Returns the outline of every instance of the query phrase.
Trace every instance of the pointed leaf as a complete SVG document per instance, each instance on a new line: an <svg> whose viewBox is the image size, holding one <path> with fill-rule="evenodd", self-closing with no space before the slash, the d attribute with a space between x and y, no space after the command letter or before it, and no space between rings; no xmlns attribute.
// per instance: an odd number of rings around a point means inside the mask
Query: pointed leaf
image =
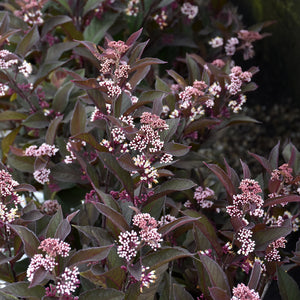
<svg viewBox="0 0 300 300"><path fill-rule="evenodd" d="M194 299L191 294L186 291L183 286L182 286L178 284L173 283L173 290L174 300L181 300L183 299L188 300L192 300Z"/></svg>
<svg viewBox="0 0 300 300"><path fill-rule="evenodd" d="M37 253L39 245L40 245L39 239L37 237L34 232L23 226L19 225L14 225L10 224L10 226L18 235L21 239L23 243L24 247L24 250L27 256L32 257Z"/></svg>
<svg viewBox="0 0 300 300"><path fill-rule="evenodd" d="M94 300L100 298L98 299L105 300L123 300L124 298L124 293L120 291L113 289L108 289L99 288L97 289L89 290L80 294L79 299L80 300Z"/></svg>
<svg viewBox="0 0 300 300"><path fill-rule="evenodd" d="M91 133L81 133L71 137L73 139L84 141L90 145L96 150L100 152L108 152L108 149L106 147L102 146L99 144Z"/></svg>
<svg viewBox="0 0 300 300"><path fill-rule="evenodd" d="M225 173L223 169L222 169L218 166L214 164L208 164L204 162L204 163L219 179L225 188L227 192L230 197L230 204L232 201L232 196L237 193L236 192L235 188L227 174Z"/></svg>
<svg viewBox="0 0 300 300"><path fill-rule="evenodd" d="M46 133L45 140L46 143L50 145L53 145L55 140L57 130L59 126L63 119L63 116L59 116L57 117L56 117L51 121Z"/></svg>
<svg viewBox="0 0 300 300"><path fill-rule="evenodd" d="M280 268L277 268L277 274L279 291L282 298L282 300L296 300L300 299L300 289L298 285L293 278L289 275L287 273L282 267L278 267Z"/></svg>
<svg viewBox="0 0 300 300"><path fill-rule="evenodd" d="M211 287L217 287L222 289L227 292L228 295L230 295L230 288L226 275L218 263L209 257L205 255L200 254L200 259L209 276L211 284Z"/></svg>
<svg viewBox="0 0 300 300"><path fill-rule="evenodd" d="M130 230L130 228L128 224L122 214L121 214L115 210L101 203L94 203L94 205L99 212L104 215L109 219L110 219L115 226L122 232Z"/></svg>
<svg viewBox="0 0 300 300"><path fill-rule="evenodd" d="M37 286L30 288L29 287L29 282L14 282L16 283L9 284L2 288L1 291L18 297L23 298L34 300L41 300L45 293L45 288L42 286Z"/></svg>
<svg viewBox="0 0 300 300"><path fill-rule="evenodd" d="M193 222L198 220L198 218L194 218L187 216L183 216L185 217L181 217L171 222L161 226L158 230L158 232L162 234L164 236L173 231L177 228L188 223Z"/></svg>
<svg viewBox="0 0 300 300"><path fill-rule="evenodd" d="M192 188L196 186L196 184L192 181L188 179L175 178L162 183L162 184L155 188L154 192L155 194L149 198L152 200L157 199L163 196L173 192L176 191L184 191Z"/></svg>
<svg viewBox="0 0 300 300"><path fill-rule="evenodd" d="M266 200L263 206L264 207L272 206L285 203L294 202L300 202L300 196L296 195L287 195L285 196L281 196L273 198L270 198Z"/></svg>
<svg viewBox="0 0 300 300"><path fill-rule="evenodd" d="M20 120L24 120L28 117L27 116L26 114L15 111L14 111L7 110L0 113L0 121L9 121L13 120L14 121Z"/></svg>
<svg viewBox="0 0 300 300"><path fill-rule="evenodd" d="M103 163L118 179L123 185L132 199L133 199L133 181L129 172L123 169L120 165L116 159L111 153L106 153L102 152L98 154Z"/></svg>
<svg viewBox="0 0 300 300"><path fill-rule="evenodd" d="M85 108L78 100L75 106L73 116L71 120L70 127L71 135L75 135L80 133L84 133L86 128L86 122L87 118L86 115Z"/></svg>
<svg viewBox="0 0 300 300"><path fill-rule="evenodd" d="M54 96L52 104L52 108L57 112L63 113L68 104L70 95L71 92L74 87L74 86L73 82L70 81L63 85L59 88Z"/></svg>
<svg viewBox="0 0 300 300"><path fill-rule="evenodd" d="M114 245L110 245L108 246L98 247L88 248L80 250L79 250L72 255L68 261L67 266L73 266L83 264L90 262L97 262L102 260L106 258L108 255L111 249Z"/></svg>
<svg viewBox="0 0 300 300"><path fill-rule="evenodd" d="M208 288L211 296L213 300L229 300L231 299L227 292L224 290L218 287L210 287Z"/></svg>
<svg viewBox="0 0 300 300"><path fill-rule="evenodd" d="M176 260L180 258L187 257L191 257L192 255L189 251L183 248L177 247L163 247L158 250L148 255L143 258L143 264L150 267L150 269L154 270L163 265L171 261Z"/></svg>
<svg viewBox="0 0 300 300"><path fill-rule="evenodd" d="M34 25L31 29L25 36L17 46L16 51L15 49L15 54L25 57L28 51L32 49L33 47L40 39L39 33L37 25Z"/></svg>
<svg viewBox="0 0 300 300"><path fill-rule="evenodd" d="M167 152L168 153L172 154L174 156L182 156L186 155L189 151L191 147L192 146L182 145L184 144L174 143L173 141L164 145L164 146L163 150Z"/></svg>
<svg viewBox="0 0 300 300"><path fill-rule="evenodd" d="M248 283L248 287L251 289L252 289L256 290L258 286L260 279L262 271L261 264L259 262L255 262L252 269L249 281Z"/></svg>

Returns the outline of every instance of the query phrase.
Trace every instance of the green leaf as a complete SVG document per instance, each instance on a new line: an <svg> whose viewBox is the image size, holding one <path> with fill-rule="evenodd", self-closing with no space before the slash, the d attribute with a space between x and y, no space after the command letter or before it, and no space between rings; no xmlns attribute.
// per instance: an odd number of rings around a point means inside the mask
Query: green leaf
<svg viewBox="0 0 300 300"><path fill-rule="evenodd" d="M21 239L23 243L24 247L24 250L27 256L32 257L37 253L39 245L40 245L39 239L37 237L34 232L23 226L19 225L14 225L10 224L10 226L18 235Z"/></svg>
<svg viewBox="0 0 300 300"><path fill-rule="evenodd" d="M285 196L281 196L273 198L270 198L266 200L263 206L264 207L272 206L284 203L295 202L300 202L300 196L294 195L287 195Z"/></svg>
<svg viewBox="0 0 300 300"><path fill-rule="evenodd" d="M97 18L93 18L91 22L85 29L83 33L84 39L84 40L94 42L92 43L98 44L103 38L108 31L109 28L113 25L119 14L117 13L113 13L105 12L107 13L103 14L101 19L100 20Z"/></svg>
<svg viewBox="0 0 300 300"><path fill-rule="evenodd" d="M200 80L201 79L200 70L198 65L195 61L190 55L186 55L186 60L189 73L189 80L191 84L196 80Z"/></svg>
<svg viewBox="0 0 300 300"><path fill-rule="evenodd" d="M300 298L300 290L298 285L294 279L289 275L287 273L282 267L278 267L277 270L278 285L280 294L283 300L299 300Z"/></svg>
<svg viewBox="0 0 300 300"><path fill-rule="evenodd" d="M211 296L213 300L228 300L232 299L230 297L225 290L222 289L217 287L212 287L214 288L208 288Z"/></svg>
<svg viewBox="0 0 300 300"><path fill-rule="evenodd" d="M112 268L105 272L100 274L94 274L92 270L88 270L84 272L83 271L80 275L88 279L93 283L96 285L99 285L106 288L109 287L119 289L121 289L124 282L126 278L126 274L125 270L124 270L119 267L114 267L116 268Z"/></svg>
<svg viewBox="0 0 300 300"><path fill-rule="evenodd" d="M51 121L46 133L45 138L45 142L50 145L53 145L55 140L57 130L59 126L63 119L63 116L59 116L57 117L56 117Z"/></svg>
<svg viewBox="0 0 300 300"><path fill-rule="evenodd" d="M163 150L173 155L174 156L182 156L186 155L189 151L191 147L192 146L182 145L184 144L174 143L173 141L164 145L164 146Z"/></svg>
<svg viewBox="0 0 300 300"><path fill-rule="evenodd" d="M20 171L25 172L33 173L34 171L34 163L35 159L32 157L25 157L17 156L13 154L9 154L8 157L8 164L14 168Z"/></svg>
<svg viewBox="0 0 300 300"><path fill-rule="evenodd" d="M35 87L46 78L49 73L60 67L66 63L68 62L66 61L54 61L50 62L46 61L39 67L38 72L35 77L34 87Z"/></svg>
<svg viewBox="0 0 300 300"><path fill-rule="evenodd" d="M108 149L106 147L102 146L99 144L91 133L81 133L71 137L74 139L84 141L90 145L96 150L100 152L108 152Z"/></svg>
<svg viewBox="0 0 300 300"><path fill-rule="evenodd" d="M110 153L101 152L99 155L103 163L118 179L123 185L126 190L132 199L133 199L133 181L129 172L123 169L118 162L114 156Z"/></svg>
<svg viewBox="0 0 300 300"><path fill-rule="evenodd" d="M44 128L49 126L49 122L46 116L41 112L37 112L31 115L25 120L24 120L22 124L28 127L33 128Z"/></svg>
<svg viewBox="0 0 300 300"><path fill-rule="evenodd" d="M59 88L54 96L52 104L52 108L57 112L63 113L68 104L70 95L72 90L73 90L74 86L73 82L69 81L70 82L67 82Z"/></svg>
<svg viewBox="0 0 300 300"><path fill-rule="evenodd" d="M7 135L3 138L1 142L2 154L3 158L6 157L10 149L10 146L13 145L14 142L16 137L18 134L21 128L22 127L18 127L13 130Z"/></svg>
<svg viewBox="0 0 300 300"><path fill-rule="evenodd" d="M57 16L53 16L45 21L43 25L42 31L41 35L44 36L53 29L59 25L60 25L67 22L71 22L72 20L69 16L63 15L59 15Z"/></svg>
<svg viewBox="0 0 300 300"><path fill-rule="evenodd" d="M248 284L248 287L251 289L257 290L256 289L258 286L260 279L262 271L261 265L260 263L256 261L253 266L250 277Z"/></svg>
<svg viewBox="0 0 300 300"><path fill-rule="evenodd" d="M183 88L187 85L183 77L174 71L172 70L167 70L167 72L179 85Z"/></svg>
<svg viewBox="0 0 300 300"><path fill-rule="evenodd" d="M33 47L40 39L39 33L37 25L34 25L31 29L25 36L17 46L16 51L15 49L15 54L25 57L28 51L31 50L32 50Z"/></svg>
<svg viewBox="0 0 300 300"><path fill-rule="evenodd" d="M112 241L113 242L111 234L106 230L99 227L89 226L83 226L71 225L75 228L82 233L95 244L98 245L111 245Z"/></svg>
<svg viewBox="0 0 300 300"><path fill-rule="evenodd" d="M222 289L226 291L229 296L230 294L230 288L226 275L222 269L216 261L205 255L200 254L200 259L209 276L211 284L211 287L217 287Z"/></svg>
<svg viewBox="0 0 300 300"><path fill-rule="evenodd" d="M155 85L155 89L158 90L163 91L168 93L171 92L171 91L167 83L165 83L162 79L157 76L156 79Z"/></svg>
<svg viewBox="0 0 300 300"><path fill-rule="evenodd" d="M154 270L163 265L171 261L186 257L191 257L192 255L189 251L183 248L177 247L163 247L148 255L143 258L143 265L148 266L149 266L151 270Z"/></svg>
<svg viewBox="0 0 300 300"><path fill-rule="evenodd" d="M230 119L223 122L222 127L223 128L230 126L235 125L246 123L255 123L260 124L261 122L256 120L256 119L246 116L240 115L234 115L236 116L232 116Z"/></svg>
<svg viewBox="0 0 300 300"><path fill-rule="evenodd" d="M216 125L220 123L220 120L214 119L202 118L192 122L185 128L184 133L186 135L187 135L195 131L199 131L201 132L210 127Z"/></svg>
<svg viewBox="0 0 300 300"><path fill-rule="evenodd" d="M186 291L183 286L174 283L173 286L173 290L174 300L181 300L183 299L188 300L192 300L194 299L191 294Z"/></svg>
<svg viewBox="0 0 300 300"><path fill-rule="evenodd" d="M87 120L85 108L78 100L77 102L74 111L71 121L70 126L71 135L75 135L80 133L84 133L86 129L86 120Z"/></svg>
<svg viewBox="0 0 300 300"><path fill-rule="evenodd" d="M101 203L95 203L94 205L99 212L104 215L109 219L110 219L113 224L122 232L130 230L130 228L128 224L122 214L121 214L115 210Z"/></svg>
<svg viewBox="0 0 300 300"><path fill-rule="evenodd" d="M157 58L153 58L147 57L148 58L143 58L137 61L131 65L131 69L130 72L132 72L138 69L143 68L150 65L157 64L163 64L167 62L161 60Z"/></svg>
<svg viewBox="0 0 300 300"><path fill-rule="evenodd" d="M7 294L6 294L0 290L0 299L5 300L18 300L18 298L14 296Z"/></svg>
<svg viewBox="0 0 300 300"><path fill-rule="evenodd" d="M163 236L173 231L177 228L188 223L193 222L198 220L198 218L194 218L187 216L183 216L185 217L181 217L171 222L161 226L158 230L158 232L162 234Z"/></svg>
<svg viewBox="0 0 300 300"><path fill-rule="evenodd" d="M30 288L29 287L29 282L17 282L15 283L9 284L2 288L1 291L6 293L11 294L17 297L29 299L34 300L41 300L45 293L45 288L41 286L37 286Z"/></svg>
<svg viewBox="0 0 300 300"><path fill-rule="evenodd" d="M160 133L161 138L164 142L168 142L173 136L176 132L178 128L180 120L180 118L176 118L174 119L167 119L166 122L169 127L169 129L164 131Z"/></svg>
<svg viewBox="0 0 300 300"><path fill-rule="evenodd" d="M155 194L149 199L156 199L173 192L176 191L184 191L192 188L196 186L196 184L192 181L188 179L174 178L163 183L159 186L155 188L154 192Z"/></svg>
<svg viewBox="0 0 300 300"><path fill-rule="evenodd" d="M78 172L78 166L71 164L66 164L63 162L60 163L51 168L51 174L56 180L64 182L74 182L72 183L82 182L81 176L81 172Z"/></svg>
<svg viewBox="0 0 300 300"><path fill-rule="evenodd" d="M102 2L104 2L104 0L87 0L84 6L83 11L83 16L85 16L89 11L93 10L101 5Z"/></svg>
<svg viewBox="0 0 300 300"><path fill-rule="evenodd" d="M184 210L183 213L188 216L195 218L199 218L198 220L194 222L194 226L196 226L202 233L210 243L212 247L213 247L217 254L221 256L223 251L221 247L214 227L211 223L210 221L205 215L195 211L196 210Z"/></svg>
<svg viewBox="0 0 300 300"><path fill-rule="evenodd" d="M70 6L69 5L67 0L55 0L62 5L67 11L68 13L72 14L72 11Z"/></svg>
<svg viewBox="0 0 300 300"><path fill-rule="evenodd" d="M23 120L27 118L27 116L26 114L15 111L11 111L7 110L0 113L0 121L11 121Z"/></svg>
<svg viewBox="0 0 300 300"><path fill-rule="evenodd" d="M281 227L266 228L255 232L253 234L253 238L255 242L255 250L265 250L268 245L272 242L280 238L280 237L284 237L288 235L292 230L292 226L290 220L286 220Z"/></svg>
<svg viewBox="0 0 300 300"><path fill-rule="evenodd" d="M229 177L225 172L225 171L218 166L219 165L212 164L208 164L204 162L204 163L218 178L221 182L225 188L232 202L232 196L237 193L234 186Z"/></svg>
<svg viewBox="0 0 300 300"><path fill-rule="evenodd" d="M158 7L156 8L160 8L165 7L169 5L175 1L176 0L162 0L161 2L160 0Z"/></svg>
<svg viewBox="0 0 300 300"><path fill-rule="evenodd" d="M124 293L120 291L113 289L109 289L97 288L99 289L95 289L84 292L80 294L79 299L80 300L93 300L97 299L106 300L123 300L124 298Z"/></svg>
<svg viewBox="0 0 300 300"><path fill-rule="evenodd" d="M71 266L78 265L90 262L97 262L102 260L106 258L108 255L111 249L114 245L110 245L108 246L98 247L88 248L80 250L79 250L72 255L68 261L67 266Z"/></svg>

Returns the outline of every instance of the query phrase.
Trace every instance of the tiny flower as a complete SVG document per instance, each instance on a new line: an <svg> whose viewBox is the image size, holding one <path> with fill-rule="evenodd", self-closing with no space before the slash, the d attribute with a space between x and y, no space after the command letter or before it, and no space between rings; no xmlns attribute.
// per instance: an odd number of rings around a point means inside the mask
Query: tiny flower
<svg viewBox="0 0 300 300"><path fill-rule="evenodd" d="M186 2L182 5L181 10L182 14L186 15L190 20L195 18L198 13L198 6L192 5L191 3L187 2Z"/></svg>
<svg viewBox="0 0 300 300"><path fill-rule="evenodd" d="M37 181L42 184L44 184L48 182L49 182L50 169L42 168L43 169L36 170L33 174L34 177L36 181Z"/></svg>
<svg viewBox="0 0 300 300"><path fill-rule="evenodd" d="M120 258L125 258L127 262L128 262L134 258L137 254L137 250L140 244L140 242L139 238L137 234L133 229L131 232L127 231L123 232L121 232L118 238L119 245L117 248L117 252Z"/></svg>
<svg viewBox="0 0 300 300"><path fill-rule="evenodd" d="M155 274L155 270L149 271L151 272L146 273L149 268L150 267L146 267L142 266L142 271L140 279L140 290L141 294L143 291L143 287L149 288L151 283L154 283L156 278L157 278Z"/></svg>
<svg viewBox="0 0 300 300"><path fill-rule="evenodd" d="M39 247L38 248L38 249L42 249L45 252L50 256L52 257L56 257L58 255L65 257L69 256L69 252L71 249L70 245L67 243L62 241L57 238L47 238L41 242Z"/></svg>
<svg viewBox="0 0 300 300"><path fill-rule="evenodd" d="M66 267L63 274L60 276L56 286L56 290L58 295L63 295L68 296L72 295L73 291L74 293L76 289L79 286L80 282L78 278L79 274L79 271L77 266L71 268Z"/></svg>
<svg viewBox="0 0 300 300"><path fill-rule="evenodd" d="M209 44L209 46L210 44L212 48L217 48L223 46L223 38L216 36L218 37L216 37L212 39L208 42Z"/></svg>
<svg viewBox="0 0 300 300"><path fill-rule="evenodd" d="M243 228L238 232L237 236L237 240L242 243L241 247L242 248L238 250L238 254L242 254L246 256L248 256L248 254L254 251L255 247L255 241L251 240L253 233L251 230L244 228Z"/></svg>
<svg viewBox="0 0 300 300"><path fill-rule="evenodd" d="M247 286L245 284L241 283L242 284L238 284L237 287L234 287L232 293L233 291L233 297L230 299L233 300L260 300L260 298L259 294L252 289L251 289Z"/></svg>

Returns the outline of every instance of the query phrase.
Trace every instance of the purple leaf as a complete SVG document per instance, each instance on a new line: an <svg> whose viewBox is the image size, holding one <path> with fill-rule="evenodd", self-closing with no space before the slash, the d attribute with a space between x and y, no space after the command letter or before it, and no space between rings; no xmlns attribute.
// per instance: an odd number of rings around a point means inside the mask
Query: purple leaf
<svg viewBox="0 0 300 300"><path fill-rule="evenodd" d="M90 262L98 262L106 258L108 255L111 249L114 245L110 245L108 246L98 247L88 248L80 250L79 250L72 255L68 261L67 265L68 267L83 264Z"/></svg>

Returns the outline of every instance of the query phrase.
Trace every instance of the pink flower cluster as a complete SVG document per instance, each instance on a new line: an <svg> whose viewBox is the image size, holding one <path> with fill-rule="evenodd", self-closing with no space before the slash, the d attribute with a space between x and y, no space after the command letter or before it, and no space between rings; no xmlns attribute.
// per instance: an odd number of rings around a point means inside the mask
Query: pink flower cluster
<svg viewBox="0 0 300 300"><path fill-rule="evenodd" d="M148 184L148 188L152 188L152 184L154 183L158 183L158 179L159 175L157 169L152 166L151 165L150 161L146 159L145 155L138 155L135 157L133 157L134 164L141 169L138 171L140 175L140 182L143 182ZM131 173L133 174L133 175L137 173L137 171Z"/></svg>
<svg viewBox="0 0 300 300"><path fill-rule="evenodd" d="M233 37L229 39L228 39L225 46L225 52L227 56L231 56L235 54L236 50L236 45L239 44L239 40L237 38Z"/></svg>
<svg viewBox="0 0 300 300"><path fill-rule="evenodd" d="M28 281L32 282L35 273L38 269L42 268L47 271L50 272L52 272L57 264L54 257L52 257L48 255L43 256L42 254L35 254L31 260L30 264L27 269L27 275Z"/></svg>
<svg viewBox="0 0 300 300"><path fill-rule="evenodd" d="M20 7L22 9L14 11L14 14L18 17L22 18L24 22L25 22L31 26L35 24L40 25L44 23L44 21L42 17L42 13L41 11L42 7L45 2L45 0L16 0L16 2Z"/></svg>
<svg viewBox="0 0 300 300"><path fill-rule="evenodd" d="M148 124L151 128L160 130L168 130L169 128L169 127L166 123L166 121L162 119L158 116L154 114L147 112L143 112L143 113L140 118L140 122L144 124Z"/></svg>
<svg viewBox="0 0 300 300"><path fill-rule="evenodd" d="M144 287L149 288L151 283L154 283L156 278L157 278L155 274L155 270L148 272L149 268L149 267L142 266L142 270L140 280L140 291L142 294Z"/></svg>
<svg viewBox="0 0 300 300"><path fill-rule="evenodd" d="M233 295L231 299L232 300L260 300L260 296L259 295L255 290L251 289L247 286L245 284L241 283L242 284L238 284L237 287L234 287L232 293L233 291Z"/></svg>
<svg viewBox="0 0 300 300"><path fill-rule="evenodd" d="M236 95L239 91L240 93L241 89L243 82L250 82L252 77L252 73L247 71L243 72L241 67L240 66L236 66L231 69L231 73L229 75L230 79L230 83L231 84L227 85L227 89L231 95Z"/></svg>
<svg viewBox="0 0 300 300"><path fill-rule="evenodd" d="M117 248L117 252L120 257L125 258L128 263L130 261L137 256L137 251L141 244L143 242L151 247L155 251L161 247L162 238L161 234L157 230L158 224L156 220L147 213L141 213L134 216L132 220L134 225L140 228L139 234L133 230L131 232L127 231L120 233L118 240L119 244Z"/></svg>
<svg viewBox="0 0 300 300"><path fill-rule="evenodd" d="M269 245L266 250L266 252L265 259L268 261L280 261L281 258L279 253L278 248L285 248L285 245L287 241L284 237L282 237L278 239L270 244Z"/></svg>
<svg viewBox="0 0 300 300"><path fill-rule="evenodd" d="M67 267L65 269L58 279L56 287L56 291L58 295L63 296L71 296L74 291L75 293L76 288L79 286L80 282L78 278L79 274L79 271L77 266L75 266L71 268L71 269Z"/></svg>
<svg viewBox="0 0 300 300"><path fill-rule="evenodd" d="M181 5L181 10L182 14L186 15L190 20L195 18L198 13L198 6L194 5L193 5L189 2L184 2L182 6Z"/></svg>
<svg viewBox="0 0 300 300"><path fill-rule="evenodd" d="M290 166L286 163L284 164L282 164L279 168L272 171L271 176L271 180L285 181L283 182L285 183L290 183L293 179L293 174L292 176L293 169L289 167Z"/></svg>
<svg viewBox="0 0 300 300"><path fill-rule="evenodd" d="M53 145L51 145L44 143L38 148L36 145L33 145L29 147L24 151L24 155L27 156L39 157L40 156L47 156L51 157L55 155L55 154L60 150Z"/></svg>
<svg viewBox="0 0 300 300"><path fill-rule="evenodd" d="M44 168L43 168L36 170L33 174L33 175L36 181L42 184L44 184L48 182L49 182L49 176L51 172L50 169Z"/></svg>
<svg viewBox="0 0 300 300"><path fill-rule="evenodd" d="M214 191L207 187L206 186L204 190L203 187L199 186L200 187L197 187L194 194L194 198L200 206L200 207L205 208L210 208L213 204L214 203L210 200L207 199L214 197Z"/></svg>
<svg viewBox="0 0 300 300"><path fill-rule="evenodd" d="M165 9L161 9L159 13L155 14L153 17L153 19L157 24L162 31L166 26L168 26L167 20L167 16L166 11Z"/></svg>
<svg viewBox="0 0 300 300"><path fill-rule="evenodd" d="M161 247L162 237L160 233L158 233L157 229L158 225L157 221L147 213L142 213L135 215L133 218L133 225L134 225L140 228L140 232L139 233L142 240L153 249L156 251L157 249Z"/></svg>
<svg viewBox="0 0 300 300"><path fill-rule="evenodd" d="M250 253L254 251L255 247L255 241L251 240L253 233L250 229L242 228L237 234L237 239L240 243L241 241L241 247L238 251L238 254L243 254L244 256L248 256L249 254Z"/></svg>
<svg viewBox="0 0 300 300"><path fill-rule="evenodd" d="M53 257L60 256L65 257L69 256L69 252L71 249L69 244L60 240L57 238L47 238L41 242L39 247L38 248L38 249L42 249L45 252L50 256Z"/></svg>
<svg viewBox="0 0 300 300"><path fill-rule="evenodd" d="M119 256L119 257L124 258L128 262L135 258L137 254L137 250L140 244L141 243L137 233L133 230L131 232L127 231L123 232L121 232L118 238L119 245L117 248L117 252Z"/></svg>
<svg viewBox="0 0 300 300"><path fill-rule="evenodd" d="M19 196L14 190L14 188L20 184L17 181L13 180L11 174L10 174L6 171L3 169L1 170L0 171L0 192L2 197L2 201L0 203L0 225L13 222L16 218L18 209L18 205L21 201Z"/></svg>
<svg viewBox="0 0 300 300"><path fill-rule="evenodd" d="M262 191L257 181L250 179L245 179L241 181L239 188L242 190L242 194L238 194L233 196L233 205L226 206L227 213L232 217L236 217L243 218L246 213L248 213L252 216L259 217L263 216L264 212L262 208L263 204L263 198L259 195ZM243 219L246 224L248 222L244 219Z"/></svg>
<svg viewBox="0 0 300 300"><path fill-rule="evenodd" d="M30 264L27 270L27 277L29 281L32 281L35 273L38 269L42 267L48 272L52 272L57 264L56 260L57 256L66 257L69 255L69 251L71 250L70 245L58 239L52 238L47 238L41 242L38 248L47 253L45 255L41 254L35 254L31 260Z"/></svg>

